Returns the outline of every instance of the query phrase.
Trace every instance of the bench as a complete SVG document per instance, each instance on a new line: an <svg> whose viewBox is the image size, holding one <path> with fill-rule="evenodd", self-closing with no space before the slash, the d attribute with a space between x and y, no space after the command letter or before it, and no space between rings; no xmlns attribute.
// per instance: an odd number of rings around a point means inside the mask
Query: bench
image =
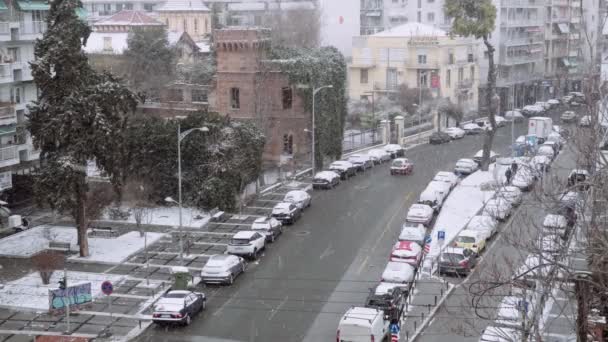
<svg viewBox="0 0 608 342"><path fill-rule="evenodd" d="M226 221L227 217L226 213L223 211L221 211L217 208L215 208L210 211L211 218L210 219L211 222L222 222Z"/></svg>
<svg viewBox="0 0 608 342"><path fill-rule="evenodd" d="M69 252L70 250L70 243L68 242L53 241L49 241L49 249L54 250L62 251L65 252Z"/></svg>
<svg viewBox="0 0 608 342"><path fill-rule="evenodd" d="M88 234L89 237L108 238L115 238L119 236L119 232L108 226L91 226L92 229Z"/></svg>

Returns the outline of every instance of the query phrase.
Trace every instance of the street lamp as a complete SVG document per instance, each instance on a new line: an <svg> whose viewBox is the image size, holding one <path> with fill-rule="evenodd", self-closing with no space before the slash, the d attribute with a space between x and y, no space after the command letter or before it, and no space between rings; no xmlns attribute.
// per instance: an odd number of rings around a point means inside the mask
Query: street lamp
<svg viewBox="0 0 608 342"><path fill-rule="evenodd" d="M181 163L181 144L182 140L186 138L189 134L195 131L199 131L204 133L209 132L209 128L205 126L198 128L194 128L181 132L181 125L178 120L177 135L177 140L178 162L178 199L177 201L170 197L166 197L165 200L167 202L174 203L178 204L179 210L179 223L178 232L179 236L180 256L180 262L183 267L183 247L182 224L182 186Z"/></svg>
<svg viewBox="0 0 608 342"><path fill-rule="evenodd" d="M313 177L316 170L315 145L315 109L315 97L318 92L323 89L328 88L333 88L333 85L327 85L316 88L313 89L312 98L312 171ZM310 89L310 86L306 85L299 85L298 88L303 89Z"/></svg>

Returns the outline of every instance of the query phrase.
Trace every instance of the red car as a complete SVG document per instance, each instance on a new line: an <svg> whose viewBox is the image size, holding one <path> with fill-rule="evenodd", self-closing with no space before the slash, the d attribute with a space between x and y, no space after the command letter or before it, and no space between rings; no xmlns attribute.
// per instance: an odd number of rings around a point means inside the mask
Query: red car
<svg viewBox="0 0 608 342"><path fill-rule="evenodd" d="M410 241L399 241L395 243L395 244L391 253L390 261L397 262L402 262L407 263L414 267L417 267L421 260L422 256L422 249L416 242Z"/></svg>
<svg viewBox="0 0 608 342"><path fill-rule="evenodd" d="M390 169L391 175L396 175L398 174L403 175L407 175L412 173L413 171L413 163L406 158L398 158L393 160L392 164Z"/></svg>

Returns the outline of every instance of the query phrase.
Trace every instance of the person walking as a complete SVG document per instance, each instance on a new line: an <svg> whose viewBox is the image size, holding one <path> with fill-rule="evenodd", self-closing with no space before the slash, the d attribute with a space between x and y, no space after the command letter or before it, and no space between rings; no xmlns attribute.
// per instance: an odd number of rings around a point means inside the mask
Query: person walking
<svg viewBox="0 0 608 342"><path fill-rule="evenodd" d="M510 184L511 183L512 173L511 168L509 168L505 171L506 183L506 184Z"/></svg>

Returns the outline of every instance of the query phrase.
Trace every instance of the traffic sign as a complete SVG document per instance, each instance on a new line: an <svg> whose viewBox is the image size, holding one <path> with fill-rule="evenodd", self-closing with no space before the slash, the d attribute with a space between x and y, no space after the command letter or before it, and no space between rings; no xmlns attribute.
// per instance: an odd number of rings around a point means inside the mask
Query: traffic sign
<svg viewBox="0 0 608 342"><path fill-rule="evenodd" d="M391 334L397 334L397 336L400 332L400 328L398 324L393 324L395 323L391 324L390 323L389 329Z"/></svg>
<svg viewBox="0 0 608 342"><path fill-rule="evenodd" d="M438 233L438 240L445 240L445 231L441 230L439 230Z"/></svg>
<svg viewBox="0 0 608 342"><path fill-rule="evenodd" d="M110 296L112 294L113 290L113 286L111 282L109 281L104 281L101 285L101 287L102 293L106 295L106 296Z"/></svg>

